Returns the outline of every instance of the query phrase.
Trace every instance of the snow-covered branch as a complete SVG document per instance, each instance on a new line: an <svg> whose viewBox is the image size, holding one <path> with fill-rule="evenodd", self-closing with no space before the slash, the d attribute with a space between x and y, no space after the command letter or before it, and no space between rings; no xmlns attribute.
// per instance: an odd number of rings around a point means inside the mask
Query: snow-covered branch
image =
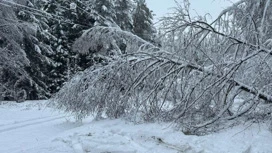
<svg viewBox="0 0 272 153"><path fill-rule="evenodd" d="M268 36L261 37L261 31L268 29L266 22L270 21L263 15L263 24L253 16L249 18L244 9L241 5L248 5L247 1L240 1L229 8L223 11L217 19L211 24L206 21L205 17L191 18L187 7L178 9L176 14L172 17L165 18L162 29L165 33L161 38L163 43L161 49L134 35L119 28L97 26L85 31L83 35L73 44L73 51L85 54L95 52L113 60L103 65L94 65L75 77L69 82L64 87L54 98L57 103L57 107L73 113L80 119L90 114L94 114L100 117L104 114L111 118L124 117L139 121L163 120L179 123L196 132L208 126L212 126L223 121L235 119L251 114L261 102L272 103L271 86L272 82L271 75L272 52L268 40L264 41ZM236 102L237 97L245 100L242 104ZM243 23L251 19L249 24ZM264 26L260 32L260 25Z"/></svg>

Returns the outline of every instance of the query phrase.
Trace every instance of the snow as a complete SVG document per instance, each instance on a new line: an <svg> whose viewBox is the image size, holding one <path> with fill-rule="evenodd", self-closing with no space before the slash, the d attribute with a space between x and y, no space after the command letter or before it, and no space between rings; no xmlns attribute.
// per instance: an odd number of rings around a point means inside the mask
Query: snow
<svg viewBox="0 0 272 153"><path fill-rule="evenodd" d="M41 53L41 51L38 45L35 44L35 51L39 53L40 55Z"/></svg>
<svg viewBox="0 0 272 153"><path fill-rule="evenodd" d="M70 2L70 9L71 9L75 10L77 7L76 3L72 2L71 4Z"/></svg>
<svg viewBox="0 0 272 153"><path fill-rule="evenodd" d="M179 152L194 153L240 153L244 152L253 153L272 153L272 133L268 131L268 124L264 123L256 124L245 124L226 129L216 133L204 136L199 136L185 135L181 132L177 130L168 123L155 123L135 124L120 119L110 120L106 119L99 121L95 121L90 117L86 119L81 123L76 122L72 117L61 112L57 112L48 105L48 101L28 101L23 103L7 102L0 102L0 152L3 153L90 153L175 153Z"/></svg>
<svg viewBox="0 0 272 153"><path fill-rule="evenodd" d="M102 9L103 11L107 11L109 9L104 5L103 4Z"/></svg>

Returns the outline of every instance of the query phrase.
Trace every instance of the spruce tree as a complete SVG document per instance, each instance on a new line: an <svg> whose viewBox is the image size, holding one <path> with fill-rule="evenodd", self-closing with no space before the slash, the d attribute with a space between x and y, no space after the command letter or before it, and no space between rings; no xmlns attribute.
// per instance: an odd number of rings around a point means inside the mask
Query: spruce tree
<svg viewBox="0 0 272 153"><path fill-rule="evenodd" d="M90 8L88 5L89 1L80 0L82 1L70 0L66 1L60 0L56 0L54 1L50 1L45 5L44 9L47 13L51 14L55 17L60 18L57 20L50 20L49 24L50 28L50 32L53 36L57 38L57 41L50 43L50 44L55 52L53 58L58 64L56 68L52 69L52 78L54 78L55 82L51 89L53 93L59 90L63 83L72 76L71 75L82 69L82 65L78 65L81 57L78 54L71 51L72 44L74 43L75 39L79 37L83 32L85 30L92 27L95 21L90 13Z"/></svg>
<svg viewBox="0 0 272 153"><path fill-rule="evenodd" d="M0 99L11 100L16 100L17 94L18 92L22 92L24 98L26 92L24 88L18 87L19 83L24 82L27 78L27 74L24 68L29 65L29 61L23 49L23 35L22 31L18 28L19 23L17 19L14 11L7 6L0 5L0 62Z"/></svg>
<svg viewBox="0 0 272 153"><path fill-rule="evenodd" d="M136 6L135 10L133 14L133 26L134 26L133 30L135 34L144 39L148 41L153 41L154 33L155 33L155 29L152 22L153 18L152 11L150 11L146 4L145 0L137 0L136 2Z"/></svg>
<svg viewBox="0 0 272 153"><path fill-rule="evenodd" d="M18 1L21 5L28 6L24 8L18 7L14 9L18 18L21 22L21 28L23 31L24 37L23 41L25 51L28 58L31 64L25 68L30 78L32 79L33 85L31 85L31 92L28 93L28 99L42 99L49 98L52 93L50 89L54 81L49 75L52 69L54 69L57 63L51 59L54 54L54 52L48 42L52 42L56 40L56 37L52 36L49 32L48 19L45 14L39 11L44 3L43 1L27 0L29 1Z"/></svg>
<svg viewBox="0 0 272 153"><path fill-rule="evenodd" d="M48 72L48 66L52 66L53 62L46 56L52 53L52 50L38 40L38 33L42 34L41 33L41 29L43 29L42 19L38 19L29 12L29 10L35 8L30 1L20 1L18 7L14 7L13 3L7 2L5 7L1 5L1 25L8 25L1 27L1 41L2 39L1 48L1 53L0 57L2 62L0 62L1 76L1 86L4 99L22 101L26 99L41 99L48 98L50 95L47 84L48 80L45 74L49 73ZM25 5L29 7L27 9L19 5Z"/></svg>
<svg viewBox="0 0 272 153"><path fill-rule="evenodd" d="M103 43L104 46L99 46L90 50L87 54L82 54L72 51L72 47L76 40L88 29L100 29L94 27L113 27L135 33L141 36L145 39L151 40L152 36L152 15L146 6L144 1L143 5L137 5L141 16L144 8L151 14L145 18L133 18L140 14L135 12L136 8L135 4L130 0L95 0L91 1L87 0L46 0L14 0L14 2L5 1L5 3L13 9L1 8L0 47L1 51L0 56L0 61L1 79L1 85L0 89L1 93L6 93L1 97L6 97L16 99L16 94L19 93L27 99L43 99L48 98L54 93L58 91L62 86L72 75L89 67L97 63L103 63L105 60L96 54L102 47L106 48L107 52L116 48L110 44ZM120 39L117 43L123 54L127 48L125 40ZM139 27L139 25L144 25L144 23L151 23L145 27ZM8 57L10 62L4 62ZM15 60L17 64L12 64ZM13 90L16 85L16 91Z"/></svg>
<svg viewBox="0 0 272 153"><path fill-rule="evenodd" d="M133 20L131 15L133 7L133 5L131 1L129 0L118 0L115 2L116 18L116 22L120 27L123 30L132 32L133 28Z"/></svg>

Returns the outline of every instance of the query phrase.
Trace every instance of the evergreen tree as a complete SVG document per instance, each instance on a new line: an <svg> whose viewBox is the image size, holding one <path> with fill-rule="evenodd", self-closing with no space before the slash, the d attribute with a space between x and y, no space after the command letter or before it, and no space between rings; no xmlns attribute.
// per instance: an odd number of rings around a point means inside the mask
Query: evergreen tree
<svg viewBox="0 0 272 153"><path fill-rule="evenodd" d="M51 59L54 54L54 52L48 42L56 41L56 37L55 37L49 33L48 19L44 13L39 11L42 7L44 3L43 1L29 0L24 1L18 1L17 3L28 7L23 8L18 7L14 9L17 15L17 16L21 23L21 28L24 34L24 49L28 58L31 64L25 68L30 77L36 85L33 85L30 93L28 93L28 99L44 99L50 97L52 93L50 89L54 81L50 76L51 70L55 68L56 62Z"/></svg>
<svg viewBox="0 0 272 153"><path fill-rule="evenodd" d="M38 41L38 34L41 30L42 24L40 24L42 20L39 20L30 14L23 8L17 8L19 7L12 8L12 4L6 1L6 5L11 7L1 6L2 13L1 14L1 21L4 25L8 25L8 27L3 26L1 29L3 33L1 33L2 39L1 47L3 47L1 50L1 58L3 61L0 66L1 68L1 79L2 91L4 99L14 100L21 101L27 99L42 99L46 98L50 96L46 83L49 82L45 74L48 72L47 66L52 65L51 60L46 56L53 52L45 45L41 42ZM24 5L28 5L29 8L33 7L29 1L20 1L20 4Z"/></svg>
<svg viewBox="0 0 272 153"><path fill-rule="evenodd" d="M145 0L137 0L136 2L136 6L135 10L133 14L133 26L134 26L133 30L135 34L144 39L148 41L153 41L154 33L155 33L155 29L152 22L153 18L152 11L150 11L146 4Z"/></svg>
<svg viewBox="0 0 272 153"><path fill-rule="evenodd" d="M27 74L24 67L29 65L29 61L26 56L21 44L23 44L23 36L22 31L18 28L19 23L14 12L10 7L6 6L0 5L0 99L13 100L17 97L17 93L20 92L24 93L23 98L25 95L25 90L21 88L19 90L18 84L22 82L27 78Z"/></svg>
<svg viewBox="0 0 272 153"><path fill-rule="evenodd" d="M71 75L82 69L80 65L78 65L80 59L78 54L71 51L72 45L76 38L77 38L82 34L85 29L92 27L95 21L90 13L90 8L88 5L88 1L80 0L82 1L70 0L66 1L58 0L53 0L55 1L50 1L45 5L44 9L47 13L51 14L55 17L59 17L59 20L50 20L49 24L50 28L50 32L53 36L57 38L57 41L52 42L50 44L55 52L53 58L58 64L56 68L52 69L52 78L54 78L55 82L51 89L53 93L59 90L63 83L69 79ZM87 61L84 63L88 63Z"/></svg>
<svg viewBox="0 0 272 153"><path fill-rule="evenodd" d="M42 99L50 97L54 93L58 91L61 87L71 76L79 71L82 71L96 63L102 63L106 60L99 56L97 56L97 52L103 50L109 53L116 48L113 42L101 43L84 54L72 51L72 47L76 40L88 29L92 29L96 30L101 28L93 28L98 26L107 27L119 27L124 30L133 32L134 28L133 17L129 15L134 13L136 6L131 0L96 0L92 1L86 0L46 0L14 0L14 2L5 1L12 9L8 10L6 7L1 8L0 47L1 51L0 55L2 60L0 68L1 72L1 87L0 91L5 98L14 99L17 93L21 93L26 99ZM127 49L126 40L118 39L118 52L126 53ZM143 20L149 20L142 23L151 23L150 18L141 18L139 22ZM5 59L9 59L10 62L5 62ZM19 65L13 64L15 60ZM8 64L10 68L3 66ZM11 58L12 54L17 56ZM147 27L140 27L141 30ZM12 89L16 86L16 91ZM150 28L144 31L150 31ZM144 33L147 35L151 33Z"/></svg>
<svg viewBox="0 0 272 153"><path fill-rule="evenodd" d="M123 30L132 32L133 28L133 20L131 15L130 15L132 11L133 7L133 5L131 1L129 0L118 0L115 2L116 18L116 22L120 27Z"/></svg>
<svg viewBox="0 0 272 153"><path fill-rule="evenodd" d="M116 18L116 10L114 8L114 4L113 0L94 0L92 4L92 8L94 13L95 13L96 17L96 25L109 26L116 26L116 22L115 24Z"/></svg>

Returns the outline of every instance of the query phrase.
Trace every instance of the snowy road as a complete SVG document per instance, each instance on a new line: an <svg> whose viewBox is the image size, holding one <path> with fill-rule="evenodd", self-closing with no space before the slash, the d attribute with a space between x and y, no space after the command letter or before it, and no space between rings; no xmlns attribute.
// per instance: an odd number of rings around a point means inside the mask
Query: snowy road
<svg viewBox="0 0 272 153"><path fill-rule="evenodd" d="M9 153L22 152L26 150L35 146L39 146L44 143L47 143L48 139L63 131L75 127L67 124L70 124L66 121L66 117L63 115L57 114L43 108L40 108L33 106L22 105L21 108L18 103L18 107L17 105L8 104L1 107L0 104L0 113L1 111L0 120L0 153Z"/></svg>
<svg viewBox="0 0 272 153"><path fill-rule="evenodd" d="M24 130L24 128L40 126L44 127L43 126L43 124L47 124L47 122L52 122L56 120L60 120L63 121L63 118L66 116L62 116L58 117L46 117L34 119L30 119L26 121L20 121L16 122L13 124L2 125L2 127L0 127L0 133L5 133L9 131L15 131L13 130L17 131L15 130L21 131L19 130Z"/></svg>
<svg viewBox="0 0 272 153"><path fill-rule="evenodd" d="M86 120L81 124L75 123L72 118L60 113L55 112L51 109L47 107L45 101L36 101L19 104L10 102L8 103L0 103L0 153L183 153L181 152L190 153L239 153L243 152L254 153L272 153L272 133L268 131L265 124L253 125L249 127L246 125L235 127L231 129L210 135L201 137L193 136L187 136L180 132L176 131L167 124L146 124L136 125L120 120L111 120L93 121L90 119Z"/></svg>
<svg viewBox="0 0 272 153"><path fill-rule="evenodd" d="M0 152L7 153L15 152L19 152L27 149L28 147L37 145L44 142L44 141L58 133L64 130L56 126L51 126L60 124L65 120L62 118L52 118L49 120L45 120L38 122L32 122L25 124L21 124L12 126L12 125L5 127L2 129L1 127L0 133L0 137L5 139L0 139Z"/></svg>

